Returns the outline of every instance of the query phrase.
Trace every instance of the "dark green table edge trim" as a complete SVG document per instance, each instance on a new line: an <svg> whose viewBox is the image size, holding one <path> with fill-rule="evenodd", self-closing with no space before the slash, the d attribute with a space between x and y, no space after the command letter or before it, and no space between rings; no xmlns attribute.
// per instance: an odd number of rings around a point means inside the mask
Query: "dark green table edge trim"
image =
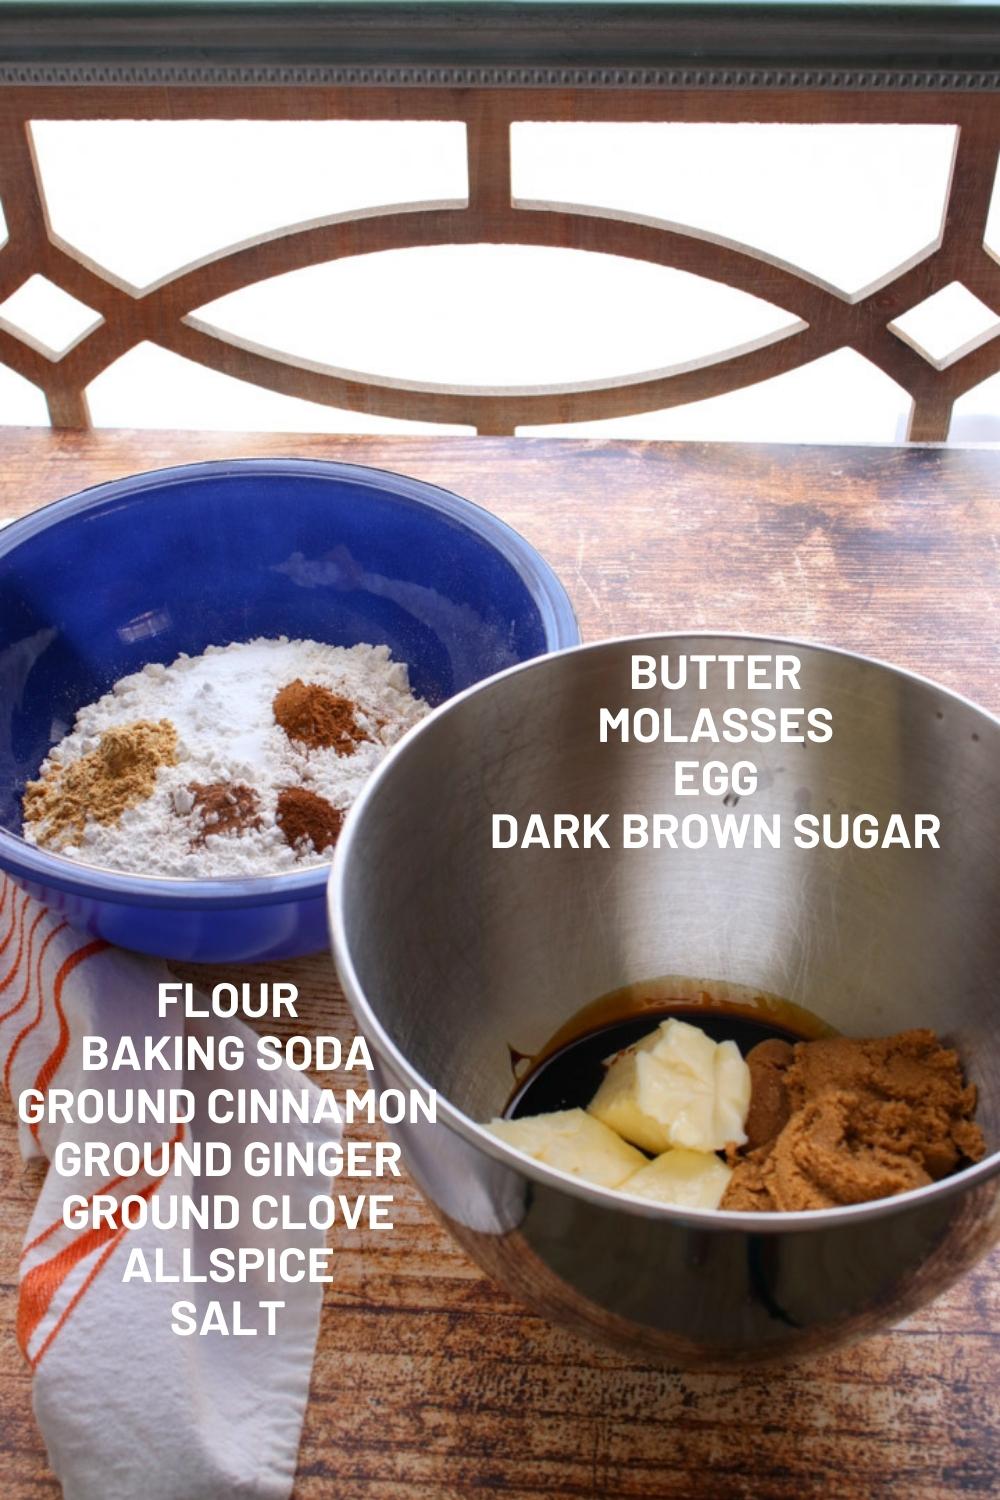
<svg viewBox="0 0 1000 1500"><path fill-rule="evenodd" d="M930 89L985 91L1000 88L1000 5L980 3L867 5L838 3L725 5L698 0L620 0L615 5L588 0L452 0L354 0L340 4L325 0L238 0L86 3L82 0L0 0L0 84L102 85L187 84L249 85L340 84L403 86Z"/></svg>

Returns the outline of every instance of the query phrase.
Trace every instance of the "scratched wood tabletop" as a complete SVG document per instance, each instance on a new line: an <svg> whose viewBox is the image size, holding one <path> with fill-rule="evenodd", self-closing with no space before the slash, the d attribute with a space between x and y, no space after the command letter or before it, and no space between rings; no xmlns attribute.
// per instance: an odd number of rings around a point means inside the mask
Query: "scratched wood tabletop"
<svg viewBox="0 0 1000 1500"><path fill-rule="evenodd" d="M295 1492L296 1500L442 1500L464 1496L793 1500L848 1497L990 1495L1000 1492L1000 1256L996 1253L943 1297L891 1333L790 1368L692 1374L653 1368L583 1344L518 1307L453 1245L407 1184L397 1195L394 1232L338 1235L338 1277L326 1296ZM931 449L768 447L438 438L362 438L158 433L63 434L11 429L0 434L0 520L100 481L177 462L231 456L298 454L350 459L436 481L498 513L539 548L567 585L587 639L658 629L721 628L813 638L888 658L1000 710L1000 452ZM40 1178L19 1163L11 1104L0 1103L0 1498L17 1500L58 1495L31 1412L30 1382L14 1341L17 1254ZM319 956L290 964L259 966L252 977L293 977L301 990L303 1029L346 1036L353 1028L328 960ZM206 983L219 975L191 968L182 973Z"/></svg>

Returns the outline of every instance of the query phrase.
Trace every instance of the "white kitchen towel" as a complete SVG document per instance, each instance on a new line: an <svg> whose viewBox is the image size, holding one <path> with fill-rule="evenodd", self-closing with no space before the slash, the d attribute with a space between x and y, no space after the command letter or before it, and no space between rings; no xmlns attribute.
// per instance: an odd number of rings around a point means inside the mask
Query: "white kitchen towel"
<svg viewBox="0 0 1000 1500"><path fill-rule="evenodd" d="M164 1126L53 1121L19 1125L24 1157L42 1155L51 1161L59 1142L219 1139L232 1146L233 1172L228 1178L148 1177L72 1179L49 1169L27 1232L20 1271L17 1339L33 1370L35 1413L66 1500L282 1500L291 1492L318 1328L323 1286L311 1280L272 1282L261 1272L246 1284L122 1281L131 1250L141 1248L149 1265L159 1250L168 1273L180 1269L184 1250L200 1275L213 1245L318 1248L326 1236L318 1229L254 1230L247 1209L260 1193L288 1199L291 1222L305 1222L310 1199L330 1192L329 1176L248 1176L241 1152L246 1141L302 1145L337 1138L335 1127L314 1123L222 1125L207 1122L203 1108L210 1088L318 1090L301 1072L261 1070L254 1033L239 1021L185 1020L178 1005L161 1021L157 1007L158 984L172 978L162 963L123 952L75 931L6 878L0 879L0 1053L6 1085L15 1101L29 1088L78 1100L81 1091L191 1088L199 1104L192 1125ZM63 1225L63 1201L75 1191L166 1200L184 1192L232 1195L245 1222L236 1230L103 1226L72 1231ZM104 1036L113 1054L119 1039L185 1035L242 1039L245 1060L237 1071L163 1072L155 1062L145 1072L83 1072L81 1037ZM227 1328L234 1327L234 1302L242 1301L241 1325L264 1326L259 1300L284 1302L275 1312L275 1332L179 1335L171 1330L171 1309L178 1298L196 1304L198 1325L210 1302L220 1303Z"/></svg>

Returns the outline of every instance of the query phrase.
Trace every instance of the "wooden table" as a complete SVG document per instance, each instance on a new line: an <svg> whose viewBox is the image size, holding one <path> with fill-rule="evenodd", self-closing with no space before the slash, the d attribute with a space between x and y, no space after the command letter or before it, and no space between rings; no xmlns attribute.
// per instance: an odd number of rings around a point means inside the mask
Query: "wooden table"
<svg viewBox="0 0 1000 1500"><path fill-rule="evenodd" d="M326 1297L295 1500L443 1500L472 1494L532 1500L569 1496L773 1500L987 1495L1000 1489L1000 1256L995 1255L944 1297L892 1333L787 1370L693 1375L654 1369L581 1344L515 1305L453 1246L412 1188L399 1193L395 1233L343 1235L337 1280ZM99 480L184 460L296 452L366 462L436 481L496 511L538 546L564 578L587 638L652 629L722 628L810 637L893 659L1000 710L1000 453L935 449L749 447L480 439L349 439L152 433L75 435L0 431L0 517L12 516ZM0 1497L11 1500L58 1495L31 1412L29 1381L13 1340L17 1255L38 1177L19 1165L9 1102L0 1109ZM353 1028L327 959L323 956L271 969L295 975L312 1028L346 1034Z"/></svg>

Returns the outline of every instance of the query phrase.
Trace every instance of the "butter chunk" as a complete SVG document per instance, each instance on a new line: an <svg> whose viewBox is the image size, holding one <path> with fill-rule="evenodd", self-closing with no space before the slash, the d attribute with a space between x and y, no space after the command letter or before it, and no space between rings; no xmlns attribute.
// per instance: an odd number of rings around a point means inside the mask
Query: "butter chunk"
<svg viewBox="0 0 1000 1500"><path fill-rule="evenodd" d="M711 1082L685 1079L673 1073L647 1052L627 1052L611 1065L588 1109L593 1116L625 1139L653 1154L658 1154L680 1144L696 1147L711 1134L713 1101Z"/></svg>
<svg viewBox="0 0 1000 1500"><path fill-rule="evenodd" d="M630 1142L656 1155L678 1146L707 1154L724 1148L727 1143L743 1144L746 1139L744 1128L750 1100L750 1072L734 1041L717 1044L697 1026L671 1018L634 1046L615 1056L589 1108L592 1115Z"/></svg>
<svg viewBox="0 0 1000 1500"><path fill-rule="evenodd" d="M622 1192L663 1203L686 1207L715 1209L719 1206L733 1171L716 1155L678 1148L665 1152L644 1166L619 1187Z"/></svg>
<svg viewBox="0 0 1000 1500"><path fill-rule="evenodd" d="M745 1129L751 1097L751 1076L749 1068L735 1042L728 1040L717 1045L715 1057L715 1102L713 1128L715 1140L721 1143L713 1149L722 1149L728 1143L743 1145L747 1140Z"/></svg>
<svg viewBox="0 0 1000 1500"><path fill-rule="evenodd" d="M500 1140L540 1162L604 1187L615 1188L645 1165L645 1158L604 1124L583 1110L578 1108L510 1120L496 1118L485 1127Z"/></svg>

